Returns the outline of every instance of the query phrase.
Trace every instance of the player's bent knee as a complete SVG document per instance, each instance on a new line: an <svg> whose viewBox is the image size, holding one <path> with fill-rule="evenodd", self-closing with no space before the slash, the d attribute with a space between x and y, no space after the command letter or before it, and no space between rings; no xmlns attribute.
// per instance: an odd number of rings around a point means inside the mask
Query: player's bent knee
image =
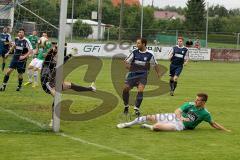
<svg viewBox="0 0 240 160"><path fill-rule="evenodd" d="M34 68L34 71L39 71L39 68Z"/></svg>
<svg viewBox="0 0 240 160"><path fill-rule="evenodd" d="M126 92L130 91L131 90L130 86L126 85L125 84L123 91Z"/></svg>
<svg viewBox="0 0 240 160"><path fill-rule="evenodd" d="M148 115L147 118L148 121L155 121L156 119L155 115Z"/></svg>
<svg viewBox="0 0 240 160"><path fill-rule="evenodd" d="M63 82L62 87L63 85L63 90L70 89L71 87L71 82Z"/></svg>
<svg viewBox="0 0 240 160"><path fill-rule="evenodd" d="M178 80L178 76L175 76L174 79L174 81L177 81Z"/></svg>
<svg viewBox="0 0 240 160"><path fill-rule="evenodd" d="M14 69L9 69L6 71L6 75L8 75L9 76L13 70Z"/></svg>

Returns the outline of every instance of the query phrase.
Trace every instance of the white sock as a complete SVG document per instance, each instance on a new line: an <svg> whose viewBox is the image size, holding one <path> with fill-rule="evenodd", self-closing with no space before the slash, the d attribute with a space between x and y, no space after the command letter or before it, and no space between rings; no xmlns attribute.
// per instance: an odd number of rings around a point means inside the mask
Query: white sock
<svg viewBox="0 0 240 160"><path fill-rule="evenodd" d="M32 70L28 70L28 74L29 82L32 82L32 74L33 76Z"/></svg>
<svg viewBox="0 0 240 160"><path fill-rule="evenodd" d="M37 84L38 82L38 71L34 71L34 83Z"/></svg>
<svg viewBox="0 0 240 160"><path fill-rule="evenodd" d="M144 127L151 129L149 130L153 130L153 125L144 124L143 123Z"/></svg>
<svg viewBox="0 0 240 160"><path fill-rule="evenodd" d="M147 117L145 116L141 116L143 117L139 117L134 120L134 121L127 123L126 122L127 126L131 126L137 124L143 123L147 121Z"/></svg>

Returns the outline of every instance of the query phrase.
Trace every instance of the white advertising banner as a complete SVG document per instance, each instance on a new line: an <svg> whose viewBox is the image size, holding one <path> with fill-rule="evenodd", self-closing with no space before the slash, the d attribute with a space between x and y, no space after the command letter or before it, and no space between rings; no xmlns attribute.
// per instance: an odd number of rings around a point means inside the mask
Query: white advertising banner
<svg viewBox="0 0 240 160"><path fill-rule="evenodd" d="M101 57L112 57L118 54L123 54L127 57L130 53L130 50L136 49L136 46L129 42L126 42L121 44L113 43L100 44L88 43L67 43L67 53L69 53L73 47L78 49L78 55L80 56L87 55ZM210 60L210 57L211 49L202 48L200 49L193 48L189 48L190 59L193 60ZM169 56L169 53L172 48L172 47L149 46L148 46L148 50L151 50L154 54L156 58L156 59L160 59L167 60Z"/></svg>

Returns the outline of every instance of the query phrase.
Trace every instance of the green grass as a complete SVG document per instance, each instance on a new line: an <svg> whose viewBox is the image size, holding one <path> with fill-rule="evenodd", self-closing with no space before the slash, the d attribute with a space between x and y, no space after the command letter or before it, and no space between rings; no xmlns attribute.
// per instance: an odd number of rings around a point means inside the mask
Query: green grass
<svg viewBox="0 0 240 160"><path fill-rule="evenodd" d="M223 48L236 49L237 48L237 44L222 43L215 43L209 42L208 45L209 48Z"/></svg>
<svg viewBox="0 0 240 160"><path fill-rule="evenodd" d="M74 140L56 134L51 132L47 129L41 128L0 109L0 130L10 130L5 133L0 132L0 160L40 160L45 159L54 160L58 159L63 160L69 159L74 160L133 160L138 158L125 153L136 155L144 159L154 160L158 159L177 160L190 160L194 159L203 160L231 160L240 159L239 151L240 149L240 133L238 116L240 113L239 107L240 101L239 92L240 94L240 63L193 62L186 66L179 80L179 84L176 92L176 96L171 97L167 94L144 99L142 106L143 113L169 112L173 112L175 108L181 105L185 99L193 100L197 92L203 91L209 93L208 109L212 114L215 121L232 130L231 134L213 129L207 123L202 123L198 128L193 131L171 132L152 132L148 130L142 129L137 126L125 129L118 129L115 127L118 122L118 117L123 108L121 100L114 89L111 80L111 61L105 58L103 67L97 79L96 83L99 90L111 93L118 97L119 101L117 108L107 114L88 121L61 121L61 133L77 138L114 149L115 151ZM17 84L16 71L11 76L6 92L0 94L0 107L6 110L12 111L23 117L25 117L47 125L51 117L51 108L52 98L41 90L41 88L33 89L29 86L24 88L20 93L15 92L15 88ZM70 99L74 100L73 106L71 110L76 113L83 112L90 110L100 104L102 100L74 95L64 95L63 99ZM77 69L72 72L67 79L79 84L86 85L90 84L82 81L86 70L86 66ZM168 82L168 72L162 78L164 81ZM168 68L168 62L164 61L159 62ZM3 75L1 72L0 78L2 81ZM118 80L123 83L123 78ZM121 153L115 152L117 150L122 151Z"/></svg>

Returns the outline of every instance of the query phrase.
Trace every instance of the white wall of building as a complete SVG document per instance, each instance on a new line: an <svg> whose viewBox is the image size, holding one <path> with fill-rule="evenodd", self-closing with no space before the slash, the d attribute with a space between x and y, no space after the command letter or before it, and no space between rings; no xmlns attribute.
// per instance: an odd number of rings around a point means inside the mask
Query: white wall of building
<svg viewBox="0 0 240 160"><path fill-rule="evenodd" d="M90 25L93 31L93 33L86 38L90 39L97 39L98 37L98 22L97 22L90 20L86 20L82 19L82 22ZM71 36L72 28L72 19L67 19L66 30L66 36L69 37ZM106 25L102 23L101 26L101 34L100 39L103 39L104 37L105 27ZM78 19L73 19L73 23L75 23L77 20Z"/></svg>

